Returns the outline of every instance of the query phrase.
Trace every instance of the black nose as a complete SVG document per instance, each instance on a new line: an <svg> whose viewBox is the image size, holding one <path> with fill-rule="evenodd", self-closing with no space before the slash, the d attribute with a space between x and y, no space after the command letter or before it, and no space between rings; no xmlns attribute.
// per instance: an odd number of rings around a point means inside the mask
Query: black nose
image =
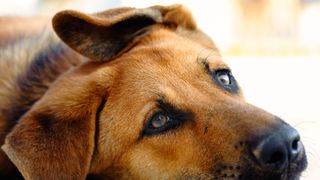
<svg viewBox="0 0 320 180"><path fill-rule="evenodd" d="M303 152L303 146L300 140L300 136L296 130L287 125L281 125L277 130L273 131L267 135L257 144L253 150L253 153L258 162L265 168L268 168L274 171L281 171L285 169L290 163L294 163Z"/></svg>

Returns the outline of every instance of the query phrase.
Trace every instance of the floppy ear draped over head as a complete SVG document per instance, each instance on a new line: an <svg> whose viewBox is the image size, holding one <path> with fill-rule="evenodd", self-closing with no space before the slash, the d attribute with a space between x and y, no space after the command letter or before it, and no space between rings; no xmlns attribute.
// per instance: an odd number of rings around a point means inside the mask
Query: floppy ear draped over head
<svg viewBox="0 0 320 180"><path fill-rule="evenodd" d="M154 24L162 24L176 27L180 26L187 29L196 29L196 25L190 12L180 5L174 5L170 6L155 6L143 9L125 8L115 9L91 15L85 14L75 11L66 10L59 13L53 18L53 25L54 29L60 38L68 45L75 50L95 61L107 61L121 54L131 48L143 36L148 33L147 27Z"/></svg>
<svg viewBox="0 0 320 180"><path fill-rule="evenodd" d="M18 123L8 135L2 148L21 173L25 179L85 179L89 173L95 146L96 123L99 119L99 110L107 97L108 84L112 83L112 79L105 77L102 84L98 74L99 63L87 63L72 71L63 75L51 85L46 94L20 119ZM155 6L145 9L123 8L115 9L91 15L69 10L58 13L53 19L53 27L58 36L71 48L95 61L109 61L127 51L148 32L148 27L155 24L171 25L169 27L180 27L191 30L195 29L196 25L191 15L184 7L177 5L171 6ZM104 72L104 77L109 73Z"/></svg>

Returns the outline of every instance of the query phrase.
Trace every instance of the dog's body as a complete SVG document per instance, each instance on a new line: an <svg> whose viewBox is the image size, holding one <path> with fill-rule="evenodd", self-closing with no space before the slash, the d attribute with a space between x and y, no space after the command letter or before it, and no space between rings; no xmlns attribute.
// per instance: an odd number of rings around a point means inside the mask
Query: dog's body
<svg viewBox="0 0 320 180"><path fill-rule="evenodd" d="M0 175L8 177L16 177L20 175L27 179L83 179L87 178L116 179L245 179L297 179L306 165L305 153L296 131L276 117L245 102L242 97L241 92L211 39L198 29L190 13L181 6L156 6L144 9L121 8L90 15L72 11L67 11L57 14L53 20L53 26L61 41L52 33L46 31L17 41L3 48L0 53L0 125L2 150L0 154Z"/></svg>
<svg viewBox="0 0 320 180"><path fill-rule="evenodd" d="M1 86L0 93L0 118L1 142L3 145L5 137L12 129L22 115L30 109L32 105L40 99L47 90L51 83L55 81L61 74L78 65L86 59L77 53L76 53L59 41L55 35L46 30L46 31L19 39L15 39L7 44L8 45L0 50L0 70L1 74L0 85ZM5 174L9 173L10 174L13 169L5 154L1 151L0 156L0 171Z"/></svg>

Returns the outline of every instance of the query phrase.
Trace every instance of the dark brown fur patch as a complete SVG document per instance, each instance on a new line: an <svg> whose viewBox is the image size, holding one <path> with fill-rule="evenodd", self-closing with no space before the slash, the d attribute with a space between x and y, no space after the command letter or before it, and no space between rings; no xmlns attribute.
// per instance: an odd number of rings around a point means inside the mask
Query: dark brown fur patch
<svg viewBox="0 0 320 180"><path fill-rule="evenodd" d="M0 93L4 99L2 99L2 104L0 104L0 120L3 124L0 126L0 130L2 133L0 136L0 142L3 143L5 135L9 132L17 122L21 116L31 108L35 102L39 100L47 90L51 84L62 74L71 68L80 64L85 58L73 51L62 43L56 40L54 35L44 31L42 33L22 39L19 41L13 42L5 48L0 49L0 65L3 70L0 74L7 74L3 77L8 77L8 79L1 79L4 86ZM2 155L4 157L2 150L0 152L0 173L9 170L4 170L1 164L10 164L10 162L1 162L9 160L1 160ZM33 47L35 43L39 44L39 48ZM16 54L21 54L22 56L16 56Z"/></svg>

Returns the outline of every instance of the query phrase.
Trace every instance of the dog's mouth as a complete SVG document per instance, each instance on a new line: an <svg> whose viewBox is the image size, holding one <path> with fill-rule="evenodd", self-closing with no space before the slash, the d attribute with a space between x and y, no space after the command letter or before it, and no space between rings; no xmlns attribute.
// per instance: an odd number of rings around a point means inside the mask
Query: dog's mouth
<svg viewBox="0 0 320 180"><path fill-rule="evenodd" d="M258 165L247 159L249 158L243 158L240 163L236 165L221 164L214 166L213 173L214 179L240 180L258 180L256 179L263 180L299 180L302 172L306 169L307 165L307 159L305 154L299 160L292 164L288 164L286 168L282 171L278 171L270 168L262 168Z"/></svg>

